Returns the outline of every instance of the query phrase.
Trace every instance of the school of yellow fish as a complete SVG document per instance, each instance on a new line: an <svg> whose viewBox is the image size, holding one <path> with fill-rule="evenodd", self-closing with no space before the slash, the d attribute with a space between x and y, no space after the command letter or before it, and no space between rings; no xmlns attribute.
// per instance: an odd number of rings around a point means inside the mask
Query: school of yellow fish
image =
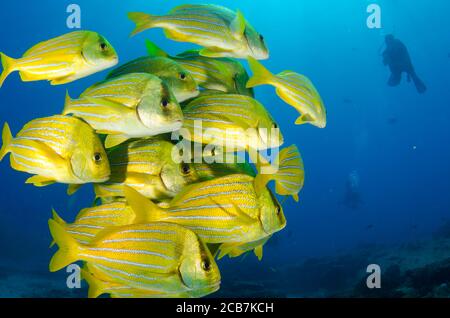
<svg viewBox="0 0 450 318"><path fill-rule="evenodd" d="M280 150L275 165L266 161L259 151L282 147L284 140L278 126L262 103L254 99L253 87L265 84L274 86L279 97L301 114L294 124L308 123L321 128L326 127L326 112L319 94L309 79L292 71L284 71L275 76L258 61L270 57L263 37L245 19L241 12L214 5L182 5L161 16L135 12L127 14L136 25L133 35L151 28L162 28L169 39L197 44L203 48L172 56L147 40L148 55L129 62L112 71L105 80L90 87L75 99L67 94L62 114L31 120L13 137L7 122L3 126L0 160L10 153L11 168L33 175L25 182L39 187L57 183L68 184L68 194L74 193L82 184L93 183L96 198L93 206L83 209L72 223L67 223L54 211L48 225L54 242L59 248L50 262L49 269L53 272L79 261L83 262L82 277L89 285L89 298L108 293L112 297L202 297L220 289L221 275L215 260L226 255L236 257L253 250L260 260L263 246L275 233L287 226L282 207L268 185L273 181L276 194L293 197L297 201L304 182L304 169L301 156L295 144ZM18 71L23 81L49 80L54 85L68 83L114 66L118 63L118 57L112 45L99 33L87 31L75 31L35 45L20 58L13 59L0 52L3 68L0 78L0 88L11 72ZM201 152L206 158L221 155L235 160L222 163L183 159L185 154L169 135L181 129L188 131L184 138L200 147ZM252 163L240 161L236 148L253 154ZM249 77L239 59L247 59L253 76ZM269 173L262 173L262 168L269 168Z"/></svg>

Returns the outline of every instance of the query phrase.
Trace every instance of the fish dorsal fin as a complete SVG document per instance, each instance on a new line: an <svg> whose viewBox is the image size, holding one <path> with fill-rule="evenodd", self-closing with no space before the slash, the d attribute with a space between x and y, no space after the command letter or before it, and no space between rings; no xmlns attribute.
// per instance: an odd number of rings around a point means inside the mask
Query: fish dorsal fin
<svg viewBox="0 0 450 318"><path fill-rule="evenodd" d="M243 37L245 32L246 24L245 19L241 11L237 9L236 16L236 17L231 21L230 28L234 37L240 41Z"/></svg>
<svg viewBox="0 0 450 318"><path fill-rule="evenodd" d="M169 55L163 50L159 47L153 42L147 39L146 42L146 46L148 55L152 57L169 57Z"/></svg>
<svg viewBox="0 0 450 318"><path fill-rule="evenodd" d="M108 135L105 140L105 148L111 148L123 143L124 142L129 139L129 137L124 135Z"/></svg>
<svg viewBox="0 0 450 318"><path fill-rule="evenodd" d="M153 222L159 221L162 209L155 204L150 200L131 187L127 186L124 186L124 192L127 203L135 214L135 218L134 223L138 223Z"/></svg>

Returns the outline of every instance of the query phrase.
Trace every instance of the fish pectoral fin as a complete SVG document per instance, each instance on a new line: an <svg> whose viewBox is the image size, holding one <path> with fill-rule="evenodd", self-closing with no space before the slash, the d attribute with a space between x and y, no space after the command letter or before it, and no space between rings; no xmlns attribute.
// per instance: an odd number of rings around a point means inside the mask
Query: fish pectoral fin
<svg viewBox="0 0 450 318"><path fill-rule="evenodd" d="M253 224L255 221L255 219L251 217L247 214L236 204L232 202L231 203L235 211L230 211L230 209L223 207L224 206L213 199L213 198L209 197L209 199L223 211L230 216L233 217L237 218L245 225Z"/></svg>
<svg viewBox="0 0 450 318"><path fill-rule="evenodd" d="M246 28L245 19L241 11L237 9L236 16L233 20L230 25L230 28L234 37L239 40L241 40L242 39Z"/></svg>
<svg viewBox="0 0 450 318"><path fill-rule="evenodd" d="M113 112L120 114L127 111L133 111L136 105L132 105L130 106L104 98L85 96L82 97L91 103L100 105L106 107Z"/></svg>
<svg viewBox="0 0 450 318"><path fill-rule="evenodd" d="M74 81L77 79L79 79L75 76L75 72L71 72L73 73L70 73L66 76L54 79L50 81L50 84L54 86L55 85L60 85L69 83Z"/></svg>
<svg viewBox="0 0 450 318"><path fill-rule="evenodd" d="M50 185L56 182L54 179L38 175L36 175L29 178L24 182L27 184L32 184L37 187L43 187L49 185Z"/></svg>
<svg viewBox="0 0 450 318"><path fill-rule="evenodd" d="M79 190L82 185L83 184L69 184L67 189L67 193L70 197L72 195Z"/></svg>
<svg viewBox="0 0 450 318"><path fill-rule="evenodd" d="M315 120L308 114L304 114L297 118L297 120L295 122L296 125L301 125L307 123L313 122Z"/></svg>
<svg viewBox="0 0 450 318"><path fill-rule="evenodd" d="M223 57L228 56L228 53L232 52L218 48L214 48L210 47L212 48L204 48L199 51L200 56L215 58Z"/></svg>
<svg viewBox="0 0 450 318"><path fill-rule="evenodd" d="M123 143L129 139L129 137L124 135L108 135L105 140L105 148L111 148Z"/></svg>

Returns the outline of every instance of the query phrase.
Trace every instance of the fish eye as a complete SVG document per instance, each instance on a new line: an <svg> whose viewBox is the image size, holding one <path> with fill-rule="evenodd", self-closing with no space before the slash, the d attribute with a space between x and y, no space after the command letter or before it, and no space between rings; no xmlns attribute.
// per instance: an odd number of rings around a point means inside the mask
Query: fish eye
<svg viewBox="0 0 450 318"><path fill-rule="evenodd" d="M161 101L161 106L165 108L169 105L169 101L165 98L164 97Z"/></svg>
<svg viewBox="0 0 450 318"><path fill-rule="evenodd" d="M263 43L264 39L264 36L260 34L259 37L259 38Z"/></svg>
<svg viewBox="0 0 450 318"><path fill-rule="evenodd" d="M276 214L279 215L280 215L281 211L281 208L278 204L276 207Z"/></svg>
<svg viewBox="0 0 450 318"><path fill-rule="evenodd" d="M179 76L181 80L185 80L187 76L186 75L186 74L182 72L181 74L180 72L180 76Z"/></svg>
<svg viewBox="0 0 450 318"><path fill-rule="evenodd" d="M277 123L273 123L272 128L277 129L278 127Z"/></svg>
<svg viewBox="0 0 450 318"><path fill-rule="evenodd" d="M107 49L107 44L103 42L100 44L101 51L102 50L103 51Z"/></svg>
<svg viewBox="0 0 450 318"><path fill-rule="evenodd" d="M95 153L93 157L93 158L95 162L95 163L99 164L102 160L102 155L99 153Z"/></svg>
<svg viewBox="0 0 450 318"><path fill-rule="evenodd" d="M185 163L183 163L181 167L182 172L184 175L188 175L189 174L191 170L189 164Z"/></svg>
<svg viewBox="0 0 450 318"><path fill-rule="evenodd" d="M203 260L201 265L203 270L207 272L209 272L211 269L211 265L209 261L207 260Z"/></svg>

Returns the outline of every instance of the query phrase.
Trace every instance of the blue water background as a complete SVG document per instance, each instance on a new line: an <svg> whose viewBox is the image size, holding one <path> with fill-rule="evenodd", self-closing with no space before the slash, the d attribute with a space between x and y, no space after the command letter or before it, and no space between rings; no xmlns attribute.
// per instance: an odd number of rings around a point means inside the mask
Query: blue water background
<svg viewBox="0 0 450 318"><path fill-rule="evenodd" d="M450 26L447 20L450 3L444 0L398 0L374 1L296 0L274 1L260 0L222 1L216 0L211 2L240 9L257 30L263 34L272 55L264 64L275 73L290 69L306 75L316 84L328 110L328 126L324 130L307 125L295 126L296 111L281 101L270 86L256 88L256 94L280 125L287 144L297 144L303 156L306 170L306 181L298 204L289 198L283 206L289 225L268 244L262 262L257 262L253 256L242 259L220 262L223 273L257 267L268 267L298 262L309 257L335 254L368 243L392 244L426 237L450 215L450 95L449 90L450 58ZM38 188L23 183L29 175L12 170L7 158L0 163L0 263L9 263L18 269L44 271L53 252L48 247L50 240L47 223L53 206L66 220L72 221L78 210L92 203L92 186L86 186L71 198L65 194L66 186L60 185ZM144 40L149 38L173 55L196 46L167 40L160 29L149 30L133 38L128 37L134 25L125 17L128 11L144 11L160 15L185 1L139 0L125 1L77 1L82 9L82 28L97 31L106 37L116 49L122 63L146 54ZM70 1L42 1L5 2L0 12L0 50L13 57L19 57L34 44L67 32L65 10ZM14 134L29 120L61 113L66 89L75 97L89 86L103 79L108 72L102 72L67 85L51 87L47 82L22 83L17 73L11 75L0 90L0 121L9 123ZM418 73L430 88L425 95L418 95L413 86L405 81L396 89L386 86L389 71L382 65L380 54L383 48L383 36L392 32L407 45ZM342 203L351 171L356 171L360 178L359 189L363 202L359 209L351 209ZM366 7L370 2L382 5L382 30L369 29L366 25ZM202 0L189 3L207 3Z"/></svg>

